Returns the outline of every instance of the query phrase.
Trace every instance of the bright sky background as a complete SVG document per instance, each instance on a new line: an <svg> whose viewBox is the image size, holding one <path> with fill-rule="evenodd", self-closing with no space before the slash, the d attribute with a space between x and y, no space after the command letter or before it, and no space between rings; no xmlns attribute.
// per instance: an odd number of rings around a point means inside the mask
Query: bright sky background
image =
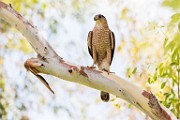
<svg viewBox="0 0 180 120"><path fill-rule="evenodd" d="M84 14L81 14L84 21L80 23L75 17L71 15L73 12L71 6L66 6L65 16L63 19L59 11L63 7L60 1L54 0L46 0L53 7L47 8L44 12L46 20L41 18L32 10L28 11L29 17L27 14L26 18L30 20L42 33L48 40L48 41L61 57L70 62L86 66L92 64L92 59L88 53L87 46L87 36L89 31L93 29L94 24L95 24L93 19L94 15L101 13L107 18L110 28L115 34L116 38L116 47L121 44L122 36L128 41L129 37L130 25L125 22L118 19L120 15L123 8L128 7L129 11L128 16L132 16L134 18L138 21L137 27L142 28L140 27L146 26L153 21L157 21L159 25L165 25L170 19L171 14L172 16L172 11L169 9L161 6L162 0L97 0L92 0L92 6L90 7L84 5ZM118 99L113 102L105 103L101 101L99 96L100 92L96 90L80 85L60 80L51 76L46 76L46 78L55 92L55 96L50 93L31 73L27 73L25 69L23 69L22 74L25 75L27 74L26 79L29 79L35 83L39 93L37 94L45 96L47 106L30 106L34 109L29 109L28 116L33 120L41 120L39 119L48 120L91 120L89 119L98 120L131 120L131 116L135 116L134 120L144 120L145 116L139 112L136 108L131 109L127 108L128 103ZM24 78L22 77L20 78L18 73L23 68L16 68L17 64L23 67L22 61L25 61L27 58L20 53L15 51L5 56L5 62L4 66L7 71L7 79L13 80L19 83L19 84L23 84ZM129 65L129 61L127 56L123 54L118 53L116 49L113 62L111 67L111 71L115 71L117 75L119 75L124 78L126 78L125 75L126 69ZM59 23L56 27L58 27L57 34L52 34L50 31L47 23L50 22L53 16ZM33 102L39 101L36 98L38 95L27 95L27 93L22 93L22 101L27 101L31 99ZM53 110L48 106L55 106L58 105L57 107L61 108L55 116ZM119 109L113 105L117 103L121 104ZM67 4L70 4L70 0L66 0ZM36 56L33 53L32 56L28 56L28 58ZM12 100L12 107L14 103ZM13 37L18 35L12 35ZM40 0L42 2L46 1ZM13 107L11 110L13 111Z"/></svg>

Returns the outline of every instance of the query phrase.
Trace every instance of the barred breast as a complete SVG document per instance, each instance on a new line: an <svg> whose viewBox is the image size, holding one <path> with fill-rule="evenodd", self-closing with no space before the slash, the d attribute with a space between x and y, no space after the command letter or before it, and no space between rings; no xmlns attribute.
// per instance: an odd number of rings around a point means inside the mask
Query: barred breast
<svg viewBox="0 0 180 120"><path fill-rule="evenodd" d="M100 28L94 28L92 43L93 47L95 47L95 48L97 55L97 63L100 64L102 63L100 62L102 62L105 57L106 59L107 53L107 48L110 47L110 42L109 33L109 29L107 28L103 28L104 27Z"/></svg>

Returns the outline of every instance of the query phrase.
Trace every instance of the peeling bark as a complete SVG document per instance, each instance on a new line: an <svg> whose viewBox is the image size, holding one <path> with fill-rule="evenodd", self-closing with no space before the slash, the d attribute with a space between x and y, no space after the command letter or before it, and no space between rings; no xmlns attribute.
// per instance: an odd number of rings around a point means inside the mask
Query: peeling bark
<svg viewBox="0 0 180 120"><path fill-rule="evenodd" d="M148 104L151 109L152 107L152 112L157 116L161 119L159 120L172 120L170 116L169 114L168 116L168 114L160 105L156 97L155 98L155 94L154 96L153 94L146 91L143 91L142 95L148 99L149 100Z"/></svg>
<svg viewBox="0 0 180 120"><path fill-rule="evenodd" d="M30 23L23 17L17 12L13 9L11 5L8 5L0 1L0 18L1 18L10 24L22 33L23 35L28 41L36 52L39 58L34 58L28 59L25 63L25 68L30 71L40 79L47 88L52 92L53 92L48 84L43 77L38 74L41 73L52 75L67 81L74 82L102 91L107 92L127 101L139 109L150 117L155 120L176 120L176 117L166 108L161 106L153 94L149 93L134 85L119 77L114 74L92 69L88 67L76 65L63 60L53 49L45 39L39 32L35 26Z"/></svg>

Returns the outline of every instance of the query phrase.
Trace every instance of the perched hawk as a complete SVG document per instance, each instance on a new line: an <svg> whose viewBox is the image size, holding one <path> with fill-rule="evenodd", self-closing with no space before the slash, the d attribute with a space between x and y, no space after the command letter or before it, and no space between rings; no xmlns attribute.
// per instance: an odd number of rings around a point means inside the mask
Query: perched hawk
<svg viewBox="0 0 180 120"><path fill-rule="evenodd" d="M88 37L88 47L89 53L93 59L93 65L90 67L94 67L95 63L97 65L99 70L103 70L108 72L109 74L110 70L110 65L111 65L114 53L115 43L115 37L113 32L109 29L108 24L106 19L103 15L99 14L94 17L94 21L96 21L96 22L95 26L93 30L89 32ZM101 99L106 102L108 102L110 98L108 93L101 91Z"/></svg>

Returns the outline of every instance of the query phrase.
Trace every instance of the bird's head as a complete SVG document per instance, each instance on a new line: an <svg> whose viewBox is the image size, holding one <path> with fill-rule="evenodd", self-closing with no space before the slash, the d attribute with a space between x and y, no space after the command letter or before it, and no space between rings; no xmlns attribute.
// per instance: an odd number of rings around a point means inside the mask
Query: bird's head
<svg viewBox="0 0 180 120"><path fill-rule="evenodd" d="M94 20L95 22L96 20L96 25L106 27L108 27L107 21L105 17L103 15L99 14L97 15L95 15Z"/></svg>

